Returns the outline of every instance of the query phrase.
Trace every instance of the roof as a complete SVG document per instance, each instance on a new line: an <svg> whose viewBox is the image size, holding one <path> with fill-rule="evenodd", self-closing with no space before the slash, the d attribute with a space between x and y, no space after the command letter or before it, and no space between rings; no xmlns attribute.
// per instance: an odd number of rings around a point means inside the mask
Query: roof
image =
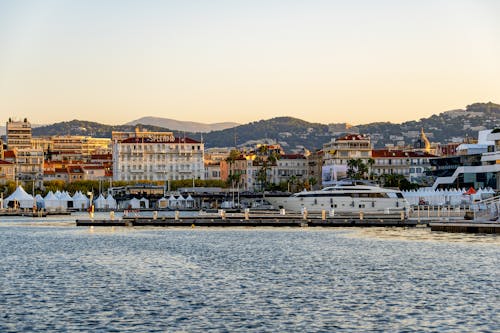
<svg viewBox="0 0 500 333"><path fill-rule="evenodd" d="M0 164L3 165L13 165L15 164L4 160L0 160Z"/></svg>
<svg viewBox="0 0 500 333"><path fill-rule="evenodd" d="M187 137L179 138L178 136L176 139L175 137L173 141L160 141L155 139L149 138L145 138L131 137L133 138L128 138L121 141L121 143L173 143L187 143L198 144L202 142Z"/></svg>
<svg viewBox="0 0 500 333"><path fill-rule="evenodd" d="M83 173L83 168L80 166L69 166L68 168L68 172L71 173Z"/></svg>
<svg viewBox="0 0 500 333"><path fill-rule="evenodd" d="M6 150L5 152L4 150L4 158L15 158L16 156L14 151L10 150Z"/></svg>
<svg viewBox="0 0 500 333"><path fill-rule="evenodd" d="M368 140L370 139L369 136L368 136L364 134L347 134L343 136L336 139L336 141L342 140L347 141L355 141Z"/></svg>
<svg viewBox="0 0 500 333"><path fill-rule="evenodd" d="M87 170L96 170L107 169L103 166L100 166L91 165L87 166L83 166L84 169Z"/></svg>
<svg viewBox="0 0 500 333"><path fill-rule="evenodd" d="M280 159L306 159L306 157L304 155L300 154L285 154L280 157Z"/></svg>
<svg viewBox="0 0 500 333"><path fill-rule="evenodd" d="M435 155L420 151L406 151L398 150L378 149L373 149L372 152L372 158L419 158L426 157L430 158L432 157L436 157Z"/></svg>
<svg viewBox="0 0 500 333"><path fill-rule="evenodd" d="M92 154L91 157L91 159L99 159L112 160L112 154Z"/></svg>

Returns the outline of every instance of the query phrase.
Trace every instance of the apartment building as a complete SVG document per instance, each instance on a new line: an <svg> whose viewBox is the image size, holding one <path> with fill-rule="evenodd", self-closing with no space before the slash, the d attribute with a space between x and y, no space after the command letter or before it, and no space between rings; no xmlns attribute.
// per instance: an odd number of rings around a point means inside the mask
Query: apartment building
<svg viewBox="0 0 500 333"><path fill-rule="evenodd" d="M156 132L142 131L137 128L135 132L113 132L112 136L113 158L113 180L135 181L142 180L162 181L171 180L194 179L205 179L204 156L204 143L187 137L174 137L173 132Z"/></svg>

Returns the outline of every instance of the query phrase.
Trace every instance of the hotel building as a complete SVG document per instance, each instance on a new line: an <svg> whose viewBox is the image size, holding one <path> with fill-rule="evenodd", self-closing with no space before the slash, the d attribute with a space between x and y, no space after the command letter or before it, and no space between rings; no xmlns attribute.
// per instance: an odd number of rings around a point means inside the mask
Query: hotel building
<svg viewBox="0 0 500 333"><path fill-rule="evenodd" d="M173 132L157 132L141 131L137 129L135 132L112 132L113 166L113 180L122 181L134 181L145 180L158 181L192 179L205 179L204 156L204 143L185 137L174 137Z"/></svg>

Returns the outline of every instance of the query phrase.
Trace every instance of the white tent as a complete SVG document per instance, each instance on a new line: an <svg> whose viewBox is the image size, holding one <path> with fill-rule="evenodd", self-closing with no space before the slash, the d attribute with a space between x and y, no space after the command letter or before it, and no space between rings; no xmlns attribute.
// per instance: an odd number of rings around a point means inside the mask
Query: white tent
<svg viewBox="0 0 500 333"><path fill-rule="evenodd" d="M166 209L168 206L168 200L164 197L162 197L162 198L158 200L157 204L157 208L162 209Z"/></svg>
<svg viewBox="0 0 500 333"><path fill-rule="evenodd" d="M33 208L33 205L37 203L34 200L33 196L29 195L21 186L18 186L16 190L8 197L4 200L4 204L6 208L10 205L11 207L15 203L19 205L18 207L23 208Z"/></svg>
<svg viewBox="0 0 500 333"><path fill-rule="evenodd" d="M73 195L72 200L73 198L73 207L77 209L84 210L88 208L89 206L89 199L83 194L79 191L78 191Z"/></svg>
<svg viewBox="0 0 500 333"><path fill-rule="evenodd" d="M177 197L177 207L182 209L185 208L186 208L186 200L182 195L179 195L178 199Z"/></svg>
<svg viewBox="0 0 500 333"><path fill-rule="evenodd" d="M37 208L45 208L44 199L40 194L38 194L35 196L35 200L36 202Z"/></svg>
<svg viewBox="0 0 500 333"><path fill-rule="evenodd" d="M168 204L169 208L173 209L177 207L178 203L176 198L172 195L170 195L168 199Z"/></svg>
<svg viewBox="0 0 500 333"><path fill-rule="evenodd" d="M148 209L149 207L149 200L143 197L139 200L140 202L140 207L143 208Z"/></svg>
<svg viewBox="0 0 500 333"><path fill-rule="evenodd" d="M188 195L187 199L186 197L186 208L190 208L188 209L194 208L194 202L195 204L194 200L191 195Z"/></svg>
<svg viewBox="0 0 500 333"><path fill-rule="evenodd" d="M100 194L98 198L94 200L94 203L95 209L105 209L107 205L107 201L106 200L102 194Z"/></svg>
<svg viewBox="0 0 500 333"><path fill-rule="evenodd" d="M117 207L117 203L116 201L111 194L109 194L106 199L106 208L109 209L116 209Z"/></svg>
<svg viewBox="0 0 500 333"><path fill-rule="evenodd" d="M64 191L59 195L59 199L61 203L61 207L65 209L74 207L73 206L73 200L71 196L66 192Z"/></svg>
<svg viewBox="0 0 500 333"><path fill-rule="evenodd" d="M132 209L139 209L140 207L140 200L134 197L135 198L130 199L128 202L129 207Z"/></svg>
<svg viewBox="0 0 500 333"><path fill-rule="evenodd" d="M51 190L45 197L44 199L45 209L49 210L53 209L52 210L61 208L61 203L60 201Z"/></svg>

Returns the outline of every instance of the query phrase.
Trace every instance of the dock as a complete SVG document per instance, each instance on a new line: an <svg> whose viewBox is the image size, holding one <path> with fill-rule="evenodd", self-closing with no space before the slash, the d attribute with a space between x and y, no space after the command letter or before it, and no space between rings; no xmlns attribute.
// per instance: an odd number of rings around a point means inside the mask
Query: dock
<svg viewBox="0 0 500 333"><path fill-rule="evenodd" d="M148 227L413 227L417 225L417 221L413 220L403 219L398 215L387 215L357 216L359 215L329 217L313 216L305 218L300 215L285 215L267 214L265 215L239 216L229 216L225 217L217 216L201 216L184 218L166 217L124 217L120 219L113 220L109 219L81 219L76 221L76 226L112 226L135 227L147 226Z"/></svg>
<svg viewBox="0 0 500 333"><path fill-rule="evenodd" d="M437 231L453 233L477 233L492 234L496 234L500 233L500 223L496 222L484 221L452 221L448 222L432 222L428 224L432 231Z"/></svg>

